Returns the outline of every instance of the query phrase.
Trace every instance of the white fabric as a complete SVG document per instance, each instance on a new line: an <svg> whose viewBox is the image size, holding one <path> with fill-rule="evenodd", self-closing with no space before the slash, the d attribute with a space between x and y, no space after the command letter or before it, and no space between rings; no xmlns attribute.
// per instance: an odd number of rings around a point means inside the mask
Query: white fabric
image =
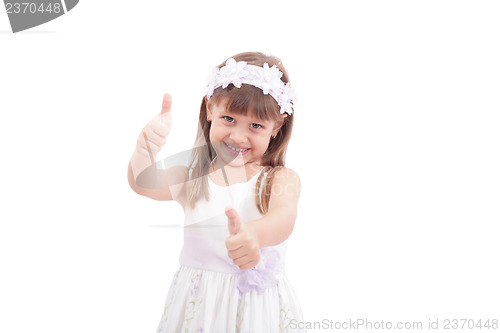
<svg viewBox="0 0 500 333"><path fill-rule="evenodd" d="M219 186L209 179L210 201L203 199L198 202L194 209L186 209L185 214L184 245L179 258L180 266L171 284L167 297L163 314L156 333L194 332L199 333L226 333L249 332L253 333L304 332L304 330L294 329L294 323L303 322L302 313L298 300L285 274L284 265L286 250L286 242L273 247L280 253L278 284L267 289L262 293L253 291L240 295L237 285L241 271L227 255L225 241L229 234L224 208L229 204L233 206L244 222L254 220L262 216L256 206L254 196L254 187L260 171L246 183L239 183L229 186Z"/></svg>

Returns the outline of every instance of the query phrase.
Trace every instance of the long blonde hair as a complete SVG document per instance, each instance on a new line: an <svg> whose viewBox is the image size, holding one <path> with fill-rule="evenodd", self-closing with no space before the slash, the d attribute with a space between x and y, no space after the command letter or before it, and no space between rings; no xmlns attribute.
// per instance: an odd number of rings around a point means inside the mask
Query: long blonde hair
<svg viewBox="0 0 500 333"><path fill-rule="evenodd" d="M210 103L218 104L220 100L227 101L226 108L233 113L246 115L249 111L260 119L278 121L283 120L283 124L275 137L271 139L268 147L262 158L261 163L265 167L257 180L255 190L255 202L261 214L267 213L271 194L271 186L275 173L285 165L286 150L291 137L293 122L293 114L283 118L280 112L280 108L272 96L263 94L262 89L246 84L242 84L241 88L236 88L231 84L225 88L218 87L210 98ZM193 208L202 195L209 201L208 181L207 176L211 163L217 155L210 141L210 131L211 123L207 119L207 101L204 96L201 104L199 118L199 125L190 164L190 173L186 188L188 206ZM276 57L257 52L244 52L231 57L238 61L245 61L249 64L261 66L266 62L271 66L276 65L283 74L281 79L285 84L289 82L288 75L280 60ZM217 66L220 68L225 65L226 61Z"/></svg>

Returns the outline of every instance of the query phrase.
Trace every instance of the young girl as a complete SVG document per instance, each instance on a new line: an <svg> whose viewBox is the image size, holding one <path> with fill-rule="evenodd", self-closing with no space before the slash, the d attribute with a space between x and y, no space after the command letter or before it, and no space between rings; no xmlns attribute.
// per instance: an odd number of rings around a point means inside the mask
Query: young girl
<svg viewBox="0 0 500 333"><path fill-rule="evenodd" d="M171 126L170 109L171 95L165 94L161 113L146 125L138 139L137 146L129 165L129 183L133 190L142 195L158 200L175 200L181 204L185 213L184 245L180 255L180 266L171 284L157 333L191 332L218 333L243 332L261 333L266 332L302 332L298 328L303 320L299 303L285 275L284 269L286 242L294 227L301 182L296 173L284 167L286 150L290 139L293 122L293 96L287 74L280 60L260 53L248 52L233 56L215 68L210 77L206 95L201 102L198 133L189 166L175 166L165 170L155 167L155 157L165 142Z"/></svg>

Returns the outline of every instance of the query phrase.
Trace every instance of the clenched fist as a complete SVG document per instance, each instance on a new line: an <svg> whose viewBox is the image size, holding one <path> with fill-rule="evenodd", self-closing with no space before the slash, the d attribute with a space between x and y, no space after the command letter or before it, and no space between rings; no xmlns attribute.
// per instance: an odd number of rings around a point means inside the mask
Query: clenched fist
<svg viewBox="0 0 500 333"><path fill-rule="evenodd" d="M240 269L245 270L252 268L258 264L260 259L260 248L257 236L253 230L243 222L235 210L230 207L226 207L225 213L228 218L228 227L230 235L226 240L226 247L228 251L228 255Z"/></svg>

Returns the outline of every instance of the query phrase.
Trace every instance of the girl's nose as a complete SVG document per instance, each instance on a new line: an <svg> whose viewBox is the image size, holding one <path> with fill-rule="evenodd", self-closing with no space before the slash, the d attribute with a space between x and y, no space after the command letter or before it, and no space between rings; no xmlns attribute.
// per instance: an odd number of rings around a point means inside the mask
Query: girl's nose
<svg viewBox="0 0 500 333"><path fill-rule="evenodd" d="M243 144L247 142L247 139L245 134L243 130L241 129L235 128L231 131L230 136L231 141L235 143L236 144Z"/></svg>

